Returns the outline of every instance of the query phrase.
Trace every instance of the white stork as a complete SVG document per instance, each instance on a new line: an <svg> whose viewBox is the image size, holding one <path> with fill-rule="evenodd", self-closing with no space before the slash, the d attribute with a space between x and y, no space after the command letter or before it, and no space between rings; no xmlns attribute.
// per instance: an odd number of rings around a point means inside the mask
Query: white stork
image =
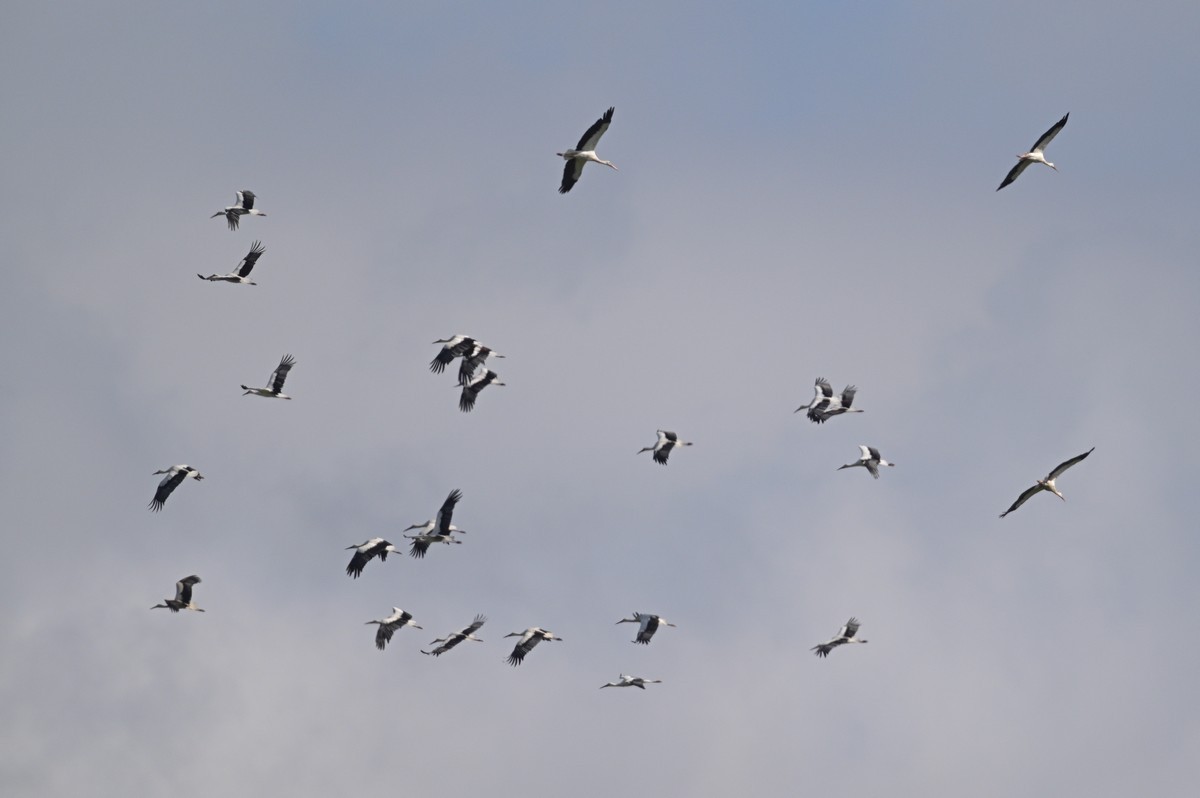
<svg viewBox="0 0 1200 798"><path fill-rule="evenodd" d="M258 284L248 278L258 259L266 251L260 241L255 240L248 254L244 256L234 271L225 275L212 274L207 277L197 274L200 279L210 281L223 281L243 284L256 285Z"/></svg>
<svg viewBox="0 0 1200 798"><path fill-rule="evenodd" d="M504 637L519 637L520 639L507 659L508 663L515 667L521 664L526 655L539 643L543 640L561 641L562 639L550 631L537 627L532 627L520 632L513 632Z"/></svg>
<svg viewBox="0 0 1200 798"><path fill-rule="evenodd" d="M476 340L470 336L460 335L455 335L450 338L435 340L434 344L443 344L442 348L429 365L432 373L442 373L445 369L455 358L463 356L472 350L476 344Z"/></svg>
<svg viewBox="0 0 1200 798"><path fill-rule="evenodd" d="M837 470L841 470L854 467L863 467L867 469L875 479L879 479L879 466L894 466L895 464L884 460L876 448L863 445L859 445L861 453L860 459L853 463L840 466Z"/></svg>
<svg viewBox="0 0 1200 798"><path fill-rule="evenodd" d="M835 637L825 643L819 644L811 649L819 657L827 657L834 647L850 643L867 643L869 640L857 638L856 634L860 626L859 621L852 616Z"/></svg>
<svg viewBox="0 0 1200 798"><path fill-rule="evenodd" d="M657 615L634 612L633 617L620 620L616 624L627 623L639 623L639 630L636 637L632 642L647 645L661 624L672 628L676 626Z"/></svg>
<svg viewBox="0 0 1200 798"><path fill-rule="evenodd" d="M413 541L409 553L416 558L423 558L432 543L439 542L447 544L462 542L453 537L454 533L465 533L465 530L460 529L451 523L455 507L462 497L462 490L454 489L448 495L435 518L420 524L411 525L403 531L420 530L416 535L404 535Z"/></svg>
<svg viewBox="0 0 1200 798"><path fill-rule="evenodd" d="M657 684L662 683L662 680L654 679L652 680L620 673L618 682L609 682L601 686L600 690L607 687L636 687L644 690L646 684Z"/></svg>
<svg viewBox="0 0 1200 798"><path fill-rule="evenodd" d="M498 375L494 371L485 370L483 374L475 377L462 386L459 404L460 412L470 412L474 407L479 393L489 385L505 386L505 383L497 380Z"/></svg>
<svg viewBox="0 0 1200 798"><path fill-rule="evenodd" d="M192 599L193 586L201 582L201 578L195 574L179 580L176 585L176 594L174 599L165 599L164 603L155 605L150 609L161 608L168 608L172 613L176 613L180 610L189 610L203 613L205 610L196 606Z"/></svg>
<svg viewBox="0 0 1200 798"><path fill-rule="evenodd" d="M458 378L458 385L464 386L470 383L474 377L476 372L486 361L490 357L505 358L505 356L496 352L490 348L476 342L469 351L463 351Z"/></svg>
<svg viewBox="0 0 1200 798"><path fill-rule="evenodd" d="M611 107L584 134L575 148L556 154L566 160L562 182L558 191L565 194L570 191L581 176L584 165L589 161L601 164L617 170L613 163L599 158L595 153L595 149L600 139L610 126L615 108Z"/></svg>
<svg viewBox="0 0 1200 798"><path fill-rule="evenodd" d="M251 388L243 384L241 387L244 391L244 395L252 394L257 396L290 400L292 397L282 393L284 384L289 372L295 364L294 358L289 354L285 354L269 379L269 386L265 388Z"/></svg>
<svg viewBox="0 0 1200 798"><path fill-rule="evenodd" d="M483 641L473 634L480 629L487 619L482 615L476 615L473 622L468 626L460 631L449 634L442 638L436 639L431 642L443 644L430 651L421 650L423 654L430 655L437 657L453 648L465 640L480 642Z"/></svg>
<svg viewBox="0 0 1200 798"><path fill-rule="evenodd" d="M1048 491L1065 501L1065 497L1056 487L1055 480L1064 472L1072 466L1089 456L1095 447L1093 447L1086 452L1061 463L1049 473L1045 479L1038 480L1036 484L1023 492L1011 506L998 517L1002 518L1017 509L1031 497L1041 491Z"/></svg>
<svg viewBox="0 0 1200 798"><path fill-rule="evenodd" d="M255 194L249 190L236 191L237 203L213 214L210 218L214 218L224 215L227 221L230 230L238 230L241 216L248 215L267 216L263 211L254 208Z"/></svg>
<svg viewBox="0 0 1200 798"><path fill-rule="evenodd" d="M997 189L997 192L1016 180L1031 163L1041 163L1057 171L1057 167L1046 159L1044 155L1044 149L1064 127L1069 117L1069 112L1042 135L1035 143L1029 152L1017 155L1018 163L1011 169Z"/></svg>
<svg viewBox="0 0 1200 798"><path fill-rule="evenodd" d="M636 453L640 454L648 451L653 451L652 457L655 462L663 465L667 465L670 452L677 446L692 446L693 442L679 441L677 433L664 430L657 430L658 439L653 446L643 448Z"/></svg>
<svg viewBox="0 0 1200 798"><path fill-rule="evenodd" d="M382 619L365 622L367 624L378 624L375 640L376 647L382 651L390 640L395 631L406 626L411 626L417 629L424 628L413 623L413 615L397 607L393 607L393 614Z"/></svg>
<svg viewBox="0 0 1200 798"><path fill-rule="evenodd" d="M834 393L831 384L824 378L819 378L815 381L814 398L809 404L801 406L794 411L807 410L807 418L815 423L823 423L830 418L846 413L860 413L865 411L859 408L851 408L857 390L854 385L847 385L840 395Z"/></svg>
<svg viewBox="0 0 1200 798"><path fill-rule="evenodd" d="M346 568L346 574L356 579L360 576L368 562L377 556L382 561L386 561L388 553L398 553L398 549L384 538L376 537L359 544L348 546L347 550L354 549L355 553Z"/></svg>
<svg viewBox="0 0 1200 798"><path fill-rule="evenodd" d="M148 508L155 512L161 511L169 495L186 479L190 477L198 481L205 478L194 468L185 464L171 466L167 469L157 470L153 475L165 474L166 475L160 482L153 499Z"/></svg>

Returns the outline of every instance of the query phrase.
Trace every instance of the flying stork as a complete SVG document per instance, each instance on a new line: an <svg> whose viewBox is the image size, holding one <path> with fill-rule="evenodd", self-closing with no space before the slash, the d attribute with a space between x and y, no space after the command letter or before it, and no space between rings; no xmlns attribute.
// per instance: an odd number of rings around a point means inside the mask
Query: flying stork
<svg viewBox="0 0 1200 798"><path fill-rule="evenodd" d="M249 190L236 191L237 203L213 214L210 218L214 218L224 215L227 221L230 230L238 230L241 216L248 215L267 216L263 211L254 208L255 194Z"/></svg>
<svg viewBox="0 0 1200 798"><path fill-rule="evenodd" d="M386 561L388 553L398 553L398 549L384 538L376 537L359 544L350 546L346 550L354 549L355 553L346 568L346 574L356 579L360 576L368 562L376 556L382 561Z"/></svg>
<svg viewBox="0 0 1200 798"><path fill-rule="evenodd" d="M677 434L671 431L657 430L658 439L653 446L643 448L636 453L640 454L648 451L653 451L652 457L655 462L666 466L670 453L675 446L692 446L693 442L680 441Z"/></svg>
<svg viewBox="0 0 1200 798"><path fill-rule="evenodd" d="M395 631L406 626L411 626L417 629L424 628L412 622L413 615L397 607L393 607L393 614L382 619L365 622L366 625L373 624L378 624L375 640L376 647L382 652Z"/></svg>
<svg viewBox="0 0 1200 798"><path fill-rule="evenodd" d="M265 388L251 388L243 384L241 387L244 391L243 396L251 394L263 397L285 399L289 400L293 398L281 392L289 372L295 364L294 358L289 354L285 354L269 379L269 386Z"/></svg>
<svg viewBox="0 0 1200 798"><path fill-rule="evenodd" d="M627 623L639 623L639 630L636 637L632 642L639 644L647 645L661 624L672 628L676 626L657 615L634 612L633 617L620 620L616 624Z"/></svg>
<svg viewBox="0 0 1200 798"><path fill-rule="evenodd" d="M853 385L846 386L840 395L834 393L831 385L823 376L815 381L814 399L808 404L801 406L794 411L807 410L807 418L814 423L823 423L830 418L846 413L862 413L863 409L851 407L857 388Z"/></svg>
<svg viewBox="0 0 1200 798"><path fill-rule="evenodd" d="M827 657L834 648L841 645L851 643L867 643L867 639L862 639L855 637L861 623L852 616L835 637L825 643L819 644L811 649L819 657Z"/></svg>
<svg viewBox="0 0 1200 798"><path fill-rule="evenodd" d="M458 377L458 385L464 386L471 382L477 370L483 366L488 357L505 358L505 356L479 343L475 343L471 350L463 352Z"/></svg>
<svg viewBox="0 0 1200 798"><path fill-rule="evenodd" d="M441 643L441 645L431 651L422 651L421 653L437 657L453 648L465 640L480 642L483 641L473 634L480 629L487 619L482 615L476 615L473 622L468 626L460 631L449 634L442 638L436 639L431 643Z"/></svg>
<svg viewBox="0 0 1200 798"><path fill-rule="evenodd" d="M157 470L153 475L165 474L166 475L160 482L153 499L148 508L155 512L161 511L169 495L186 479L190 477L198 481L205 478L194 468L185 464L171 466L167 469Z"/></svg>
<svg viewBox="0 0 1200 798"><path fill-rule="evenodd" d="M658 684L663 682L657 679L652 680L620 673L618 682L609 682L601 686L600 690L607 687L636 687L644 690L646 684Z"/></svg>
<svg viewBox="0 0 1200 798"><path fill-rule="evenodd" d="M1042 163L1056 171L1055 165L1045 159L1044 150L1065 125L1069 116L1069 112L1043 134L1035 143L1029 152L1017 155L1018 162L1009 172L996 190L998 191L1016 180L1029 165L1035 162Z"/></svg>
<svg viewBox="0 0 1200 798"><path fill-rule="evenodd" d="M176 585L176 594L174 599L165 599L164 603L155 605L150 609L161 608L168 608L172 613L176 613L180 610L189 610L203 613L205 610L196 606L192 599L193 586L201 582L201 578L195 574L179 580Z"/></svg>
<svg viewBox="0 0 1200 798"><path fill-rule="evenodd" d="M447 544L462 542L453 537L453 533L465 533L465 530L460 529L451 523L455 506L463 496L461 490L455 488L448 495L435 518L420 524L411 525L403 531L420 530L416 535L404 535L413 541L409 553L416 558L423 558L433 542L440 542Z"/></svg>
<svg viewBox="0 0 1200 798"><path fill-rule="evenodd" d="M1057 488L1055 482L1060 475L1072 466L1088 457L1096 447L1092 447L1087 452L1067 460L1055 467L1044 479L1038 480L1036 484L1024 491L1010 507L998 517L1002 518L1017 509L1031 497L1041 491L1048 491L1065 501L1065 497Z"/></svg>
<svg viewBox="0 0 1200 798"><path fill-rule="evenodd" d="M473 349L477 343L475 339L469 336L461 335L455 335L450 338L437 340L432 343L436 344L440 343L444 345L429 365L432 373L442 373L445 369L455 358L462 357Z"/></svg>
<svg viewBox="0 0 1200 798"><path fill-rule="evenodd" d="M875 479L879 479L879 466L894 466L895 464L884 460L876 448L863 445L859 445L861 453L860 459L856 462L840 466L837 470L841 470L854 467L865 467Z"/></svg>
<svg viewBox="0 0 1200 798"><path fill-rule="evenodd" d="M613 163L599 158L595 153L595 149L600 139L610 126L615 108L611 106L584 134L575 148L556 154L566 160L562 182L558 191L565 194L570 191L581 176L584 165L589 161L602 164L616 170L618 169Z"/></svg>
<svg viewBox="0 0 1200 798"><path fill-rule="evenodd" d="M495 371L485 370L483 374L475 377L468 382L463 384L459 402L459 409L463 412L470 412L474 407L478 394L489 385L505 386L505 383L497 381L498 376Z"/></svg>
<svg viewBox="0 0 1200 798"><path fill-rule="evenodd" d="M562 639L550 631L537 627L532 627L520 632L513 632L504 637L519 637L520 639L507 659L508 663L515 667L521 664L528 653L539 643L543 640L561 641Z"/></svg>
<svg viewBox="0 0 1200 798"><path fill-rule="evenodd" d="M225 275L212 274L207 277L197 274L200 279L210 281L222 281L253 285L258 284L248 278L258 259L266 251L260 241L255 240L248 254L244 256L234 271Z"/></svg>

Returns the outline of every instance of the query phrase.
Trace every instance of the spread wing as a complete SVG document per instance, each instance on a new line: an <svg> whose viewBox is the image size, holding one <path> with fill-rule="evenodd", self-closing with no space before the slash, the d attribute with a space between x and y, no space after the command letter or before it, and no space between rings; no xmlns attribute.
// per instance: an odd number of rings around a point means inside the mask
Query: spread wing
<svg viewBox="0 0 1200 798"><path fill-rule="evenodd" d="M252 191L248 190L243 190L237 193L239 204L244 210L248 211L253 208L256 197Z"/></svg>
<svg viewBox="0 0 1200 798"><path fill-rule="evenodd" d="M1031 487L1022 493L1014 503L1003 513L998 517L1002 518L1019 508L1023 504L1031 497L1044 489L1040 484Z"/></svg>
<svg viewBox="0 0 1200 798"><path fill-rule="evenodd" d="M615 107L610 107L601 118L596 121L582 136L576 148L576 151L594 151L600 139L610 126L615 109Z"/></svg>
<svg viewBox="0 0 1200 798"><path fill-rule="evenodd" d="M507 659L508 663L514 667L520 665L525 657L542 639L540 635L533 634L521 639L514 648L513 651Z"/></svg>
<svg viewBox="0 0 1200 798"><path fill-rule="evenodd" d="M346 574L351 576L356 579L360 576L367 563L372 559L373 555L356 550L346 569Z"/></svg>
<svg viewBox="0 0 1200 798"><path fill-rule="evenodd" d="M1091 448L1087 452L1067 460L1060 464L1050 472L1047 481L1054 480L1072 466L1088 457L1094 450L1095 446Z"/></svg>
<svg viewBox="0 0 1200 798"><path fill-rule="evenodd" d="M585 162L582 158L568 158L565 163L562 181L559 189L559 193L568 193L580 178Z"/></svg>
<svg viewBox="0 0 1200 798"><path fill-rule="evenodd" d="M840 398L842 408L850 408L856 393L856 386L852 385L848 385L843 391Z"/></svg>
<svg viewBox="0 0 1200 798"><path fill-rule="evenodd" d="M182 482L187 477L188 472L181 470L168 475L161 481L149 506L150 509L155 512L161 511L168 497Z"/></svg>
<svg viewBox="0 0 1200 798"><path fill-rule="evenodd" d="M454 509L456 505L462 498L462 492L458 489L454 489L449 494L440 509L437 516L435 528L439 534L447 535L451 534L449 528L451 524Z"/></svg>
<svg viewBox="0 0 1200 798"><path fill-rule="evenodd" d="M1031 161L1023 159L1019 159L1016 165L1010 171L996 190L999 191L1016 180L1020 175L1029 165Z"/></svg>
<svg viewBox="0 0 1200 798"><path fill-rule="evenodd" d="M285 354L269 380L269 387L272 392L279 393L282 391L288 373L295 364L294 358L289 354Z"/></svg>
<svg viewBox="0 0 1200 798"><path fill-rule="evenodd" d="M258 259L265 250L260 241L254 241L250 251L240 262L235 271L237 275L243 278L247 277L253 269Z"/></svg>
<svg viewBox="0 0 1200 798"><path fill-rule="evenodd" d="M1031 152L1042 150L1055 138L1065 125L1069 116L1069 112L1043 134L1034 144Z"/></svg>
<svg viewBox="0 0 1200 798"><path fill-rule="evenodd" d="M467 635L472 634L480 629L486 622L486 617L482 615L477 615L471 624L462 631L463 635Z"/></svg>

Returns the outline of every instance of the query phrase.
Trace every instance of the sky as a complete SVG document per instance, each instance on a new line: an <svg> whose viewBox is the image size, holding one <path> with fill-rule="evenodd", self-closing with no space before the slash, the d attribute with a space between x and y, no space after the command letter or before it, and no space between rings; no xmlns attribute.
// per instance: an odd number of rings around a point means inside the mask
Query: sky
<svg viewBox="0 0 1200 798"><path fill-rule="evenodd" d="M1197 5L1017 2L1003 4L915 3L521 3L33 3L8 8L0 39L3 290L0 294L0 503L6 556L0 560L0 785L19 796L437 794L616 795L1192 796L1200 718L1195 466L1198 308ZM360 580L346 578L347 546L425 521L455 487L465 544L370 563ZM453 375L429 373L435 338L471 334L507 356L471 414L459 412ZM610 105L616 115L598 150L621 171L589 166L570 195L557 194L564 150ZM859 413L814 426L797 413L818 377L858 386ZM994 190L1021 152L1067 111L1071 120L1047 152L1060 171L1034 166L1001 193ZM996 516L1056 463L1096 447L1058 483L1068 501L1041 494L1003 521ZM193 464L207 479L182 485L158 515L147 511L160 468ZM296 356L285 402L242 396L239 384L262 385L284 352ZM510 669L505 634L534 625L561 635ZM266 213L231 233L213 214L245 187ZM193 275L230 272L256 239L266 246L249 286L201 282ZM636 454L661 427L694 442L661 467ZM418 653L482 612L481 638L436 659ZM367 625L396 605L416 616L381 654ZM149 612L190 573L204 614ZM643 648L619 618L653 611L676 623ZM870 643L811 656L852 615ZM877 481L853 468L860 443L898 463ZM664 681L645 691L596 689L622 672Z"/></svg>

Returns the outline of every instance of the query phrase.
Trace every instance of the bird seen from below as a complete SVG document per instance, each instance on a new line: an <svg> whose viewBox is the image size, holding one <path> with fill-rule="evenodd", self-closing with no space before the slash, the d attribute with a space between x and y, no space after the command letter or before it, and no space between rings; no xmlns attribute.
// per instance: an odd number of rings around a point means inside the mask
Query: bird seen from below
<svg viewBox="0 0 1200 798"><path fill-rule="evenodd" d="M460 631L452 633L442 638L435 639L431 643L442 643L431 651L422 651L421 653L437 657L453 648L465 640L484 642L473 634L486 623L486 617L482 615L476 615L472 623Z"/></svg>
<svg viewBox="0 0 1200 798"><path fill-rule="evenodd" d="M230 231L237 230L240 224L240 218L245 215L267 216L263 211L254 208L256 197L252 191L244 190L236 192L237 203L213 214L210 218L215 218L219 216L225 216Z"/></svg>
<svg viewBox="0 0 1200 798"><path fill-rule="evenodd" d="M838 646L851 643L867 643L867 640L855 637L861 624L856 618L851 617L834 638L824 643L819 644L811 649L819 657L827 657L832 650Z"/></svg>
<svg viewBox="0 0 1200 798"><path fill-rule="evenodd" d="M1065 502L1065 497L1058 489L1056 485L1056 479L1068 469L1086 458L1093 452L1095 447L1093 447L1086 452L1061 463L1056 467L1043 479L1037 480L1036 484L1023 492L1010 507L998 517L1003 518L1017 509L1031 497L1042 491L1053 493Z"/></svg>
<svg viewBox="0 0 1200 798"><path fill-rule="evenodd" d="M376 537L359 544L349 546L345 550L356 550L346 569L346 574L356 579L361 575L367 563L372 559L376 557L385 562L389 553L399 553L395 546L381 537Z"/></svg>
<svg viewBox="0 0 1200 798"><path fill-rule="evenodd" d="M570 191L580 178L585 164L591 162L602 164L616 170L618 169L613 163L599 158L596 154L595 149L599 141L611 124L615 108L611 106L583 135L575 148L556 154L566 160L559 192L564 194Z"/></svg>
<svg viewBox="0 0 1200 798"><path fill-rule="evenodd" d="M171 466L167 469L157 470L153 475L165 474L166 476L161 480L154 496L148 508L155 512L161 511L167 499L176 488L186 479L190 477L198 481L205 478L194 468L185 464Z"/></svg>
<svg viewBox="0 0 1200 798"><path fill-rule="evenodd" d="M875 479L879 479L879 466L894 466L895 464L884 460L876 448L863 445L859 445L861 453L860 459L856 462L840 466L837 470L841 470L854 467L863 467L867 469Z"/></svg>
<svg viewBox="0 0 1200 798"><path fill-rule="evenodd" d="M1069 116L1069 112L1042 135L1035 143L1029 152L1017 155L1018 162L1009 172L996 190L999 191L1016 180L1031 163L1041 163L1056 171L1058 167L1045 159L1044 150L1066 124Z"/></svg>
<svg viewBox="0 0 1200 798"><path fill-rule="evenodd" d="M289 372L295 364L294 358L289 354L285 354L267 382L270 384L265 388L251 388L244 384L240 386L244 391L243 396L252 394L257 396L289 400L293 398L281 392Z"/></svg>
<svg viewBox="0 0 1200 798"><path fill-rule="evenodd" d="M366 625L377 624L378 628L375 637L375 643L378 650L383 651L396 630L409 626L418 629L424 628L413 622L413 615L397 607L393 607L393 613L382 619L365 622Z"/></svg>
<svg viewBox="0 0 1200 798"><path fill-rule="evenodd" d="M662 465L667 465L670 453L676 446L692 446L693 442L679 441L677 433L664 430L657 430L658 439L654 445L642 448L636 454L640 454L649 451L653 452L652 457L655 462Z"/></svg>
<svg viewBox="0 0 1200 798"><path fill-rule="evenodd" d="M563 640L552 632L539 627L532 627L520 632L513 632L504 637L519 637L520 639L507 659L508 663L515 667L521 664L527 654L543 640L558 641Z"/></svg>
<svg viewBox="0 0 1200 798"><path fill-rule="evenodd" d="M639 630L633 642L639 644L648 645L651 639L660 626L676 627L676 625L669 622L657 615L638 612L634 612L632 617L619 620L616 624L629 623L639 623Z"/></svg>
<svg viewBox="0 0 1200 798"><path fill-rule="evenodd" d="M223 281L243 284L256 285L258 284L248 278L258 259L266 251L260 241L254 241L249 252L242 259L234 271L225 275L212 274L207 277L197 274L200 279L210 281Z"/></svg>

